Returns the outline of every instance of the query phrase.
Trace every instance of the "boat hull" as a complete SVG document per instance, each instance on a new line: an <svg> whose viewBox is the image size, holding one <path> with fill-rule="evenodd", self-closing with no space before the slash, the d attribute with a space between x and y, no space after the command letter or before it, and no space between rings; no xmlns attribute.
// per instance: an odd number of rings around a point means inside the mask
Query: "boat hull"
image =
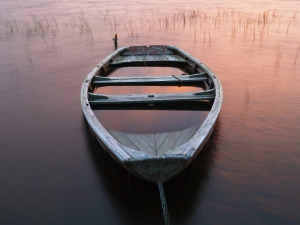
<svg viewBox="0 0 300 225"><path fill-rule="evenodd" d="M178 48L173 46L155 47L147 47L143 46L134 48L126 47L117 50L110 55L101 62L89 73L82 86L81 93L81 106L87 122L97 139L105 150L118 162L125 168L133 174L143 179L153 182L161 181L165 182L178 174L190 164L203 148L213 131L222 104L223 94L220 81L210 69L202 63ZM109 96L98 96L91 94L93 83L106 82L108 79L110 83L117 82L108 78L102 79L101 77L107 74L111 66L126 66L139 65L142 63L149 65L180 65L181 68L184 63L187 70L198 75L204 72L206 76L205 80L201 79L207 90L206 92L196 93L192 96L201 96L198 100L211 101L211 93L213 90L213 99L211 109L205 121L195 129L189 129L181 131L180 135L176 133L169 134L170 138L173 134L173 147L167 147L157 155L157 149L153 149L156 153L144 151L139 145L133 146L127 144L123 137L133 140L144 139L139 136L133 136L129 134L120 134L118 135L114 132L106 130L94 115L92 107L95 103L101 110L101 104L111 104L108 100L114 99ZM113 101L113 104L119 104L120 97ZM140 50L147 51L147 55L143 56ZM140 96L137 96L137 103L141 103ZM127 100L126 96L122 99L122 103ZM158 138L169 135L161 134ZM98 80L94 77L101 75ZM163 49L165 55L160 54ZM153 101L156 99L152 98L148 101ZM166 58L164 58L166 54L170 54ZM153 78L151 82L157 82ZM163 81L168 82L169 78ZM135 81L130 81L132 85ZM153 55L149 54L151 50ZM148 100L143 99L146 103ZM181 98L173 98L177 100Z"/></svg>

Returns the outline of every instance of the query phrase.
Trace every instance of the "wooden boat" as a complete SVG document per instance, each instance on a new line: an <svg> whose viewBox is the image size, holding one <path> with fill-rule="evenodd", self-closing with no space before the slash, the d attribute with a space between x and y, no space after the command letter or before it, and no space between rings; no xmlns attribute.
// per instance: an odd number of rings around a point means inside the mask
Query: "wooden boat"
<svg viewBox="0 0 300 225"><path fill-rule="evenodd" d="M202 149L209 138L214 128L221 107L223 96L222 88L219 80L209 68L195 58L176 47L172 46L155 45L153 46L133 46L121 48L115 51L93 68L84 81L81 90L81 103L82 109L88 124L96 137L104 149L123 166L134 175L152 182L165 182L182 171ZM177 107L194 107L205 110L209 109L209 113L204 122L198 125L179 131L165 133L147 134L131 134L105 129L96 117L93 110L107 107L116 108L125 108L133 105L142 107L161 107L166 108L171 107L174 102ZM135 85L161 85L165 86L170 85L178 86L185 85L202 87L202 91L195 92L157 94L104 95L94 93L95 89L100 86L122 86ZM108 77L110 71L115 67L121 67L125 66L165 66L181 68L190 75L167 76L125 77Z"/></svg>

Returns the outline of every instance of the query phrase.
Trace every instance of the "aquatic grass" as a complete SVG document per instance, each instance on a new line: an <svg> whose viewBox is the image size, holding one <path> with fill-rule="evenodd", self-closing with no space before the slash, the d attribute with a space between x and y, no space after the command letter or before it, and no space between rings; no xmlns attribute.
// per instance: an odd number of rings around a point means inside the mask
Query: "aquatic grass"
<svg viewBox="0 0 300 225"><path fill-rule="evenodd" d="M292 20L290 20L287 25L286 35L287 34L288 34L289 29L291 21Z"/></svg>
<svg viewBox="0 0 300 225"><path fill-rule="evenodd" d="M0 23L2 24L2 28L4 28L0 30L4 30L4 33L8 34L12 34L20 32L19 31L19 27L17 22L15 18L14 17L4 18L1 14L1 19Z"/></svg>
<svg viewBox="0 0 300 225"><path fill-rule="evenodd" d="M245 79L243 79L244 83L244 87L246 96L246 107L248 105L250 98L250 93L245 81Z"/></svg>
<svg viewBox="0 0 300 225"><path fill-rule="evenodd" d="M295 24L291 22L297 18L297 11L293 12L290 18L281 15L279 10L273 9L266 10L256 13L252 12L248 13L220 7L215 7L217 8L207 11L200 9L180 9L169 14L161 13L159 9L154 10L149 13L143 11L139 13L132 12L128 9L124 9L123 13L117 14L106 9L98 10L97 16L92 19L81 10L79 12L77 17L72 17L65 21L59 21L55 18L37 17L31 16L30 20L18 21L12 17L5 17L0 14L0 32L4 34L23 34L27 36L39 35L44 41L48 43L50 38L56 38L59 31L66 31L71 32L76 31L80 34L85 35L93 42L97 34L102 37L103 32L113 33L125 33L130 38L138 38L140 34L144 35L148 32L170 32L168 31L188 32L195 42L201 42L206 45L210 45L215 35L220 35L220 31L224 37L231 37L231 39L241 38L252 43L262 43L268 40L269 35L275 36L284 33L288 36L291 29L294 29ZM276 61L279 66L279 56ZM285 29L282 28L285 23Z"/></svg>
<svg viewBox="0 0 300 225"><path fill-rule="evenodd" d="M283 54L280 46L277 46L277 52L276 56L275 67L278 69L279 68L281 63L282 55Z"/></svg>
<svg viewBox="0 0 300 225"><path fill-rule="evenodd" d="M128 27L127 28L126 23L124 26L126 30L129 37L133 37L138 38L138 34L137 30L133 25L131 21L128 25L127 23Z"/></svg>
<svg viewBox="0 0 300 225"><path fill-rule="evenodd" d="M296 53L294 61L294 67L296 64L299 53L300 49L300 44L299 44L297 49L296 52Z"/></svg>

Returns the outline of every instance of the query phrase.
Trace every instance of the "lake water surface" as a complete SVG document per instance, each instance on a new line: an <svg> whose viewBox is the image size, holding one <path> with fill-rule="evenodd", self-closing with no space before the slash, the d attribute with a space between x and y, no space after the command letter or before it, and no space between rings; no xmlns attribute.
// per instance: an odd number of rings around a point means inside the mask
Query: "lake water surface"
<svg viewBox="0 0 300 225"><path fill-rule="evenodd" d="M300 112L300 1L258 0L215 0L211 1L195 0L139 1L135 0L113 1L30 0L25 2L20 0L1 0L0 5L0 171L0 224L164 224L157 185L133 177L102 150L87 126L80 105L80 91L81 85L89 71L115 49L111 38L117 33L119 46L164 44L177 46L197 58L211 68L221 81L224 93L223 105L212 137L199 156L182 174L165 184L165 192L172 224L300 224ZM121 112L117 121L115 114L107 115L97 112L107 126L132 132L142 129L150 131L160 129L174 130L191 126L205 118L205 114L190 112L175 112L175 116L162 112L153 116L144 111ZM165 75L182 71L156 69L154 74ZM141 68L136 72L143 72L148 69ZM121 73L131 73L133 70L125 70Z"/></svg>

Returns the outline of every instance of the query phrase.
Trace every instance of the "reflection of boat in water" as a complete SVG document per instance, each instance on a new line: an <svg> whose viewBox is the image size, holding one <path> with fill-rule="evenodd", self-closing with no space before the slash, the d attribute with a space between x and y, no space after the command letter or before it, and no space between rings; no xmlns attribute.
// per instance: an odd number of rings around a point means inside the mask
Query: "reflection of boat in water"
<svg viewBox="0 0 300 225"><path fill-rule="evenodd" d="M193 159L201 150L209 138L212 132L221 107L223 95L220 82L210 69L194 58L176 47L170 46L133 46L121 48L117 50L107 57L100 63L89 73L82 86L81 93L81 103L84 114L91 129L100 143L108 152L115 159L129 171L137 176L153 182L166 181L182 171ZM205 121L201 124L179 131L165 133L147 134L132 134L111 130L106 130L101 124L93 113L93 109L109 108L114 109L122 108L165 109L169 107L178 109L205 110L210 111ZM203 91L193 92L157 94L143 94L109 95L97 94L93 91L100 86L133 86L131 85L146 86L195 86L202 87ZM107 77L112 68L124 66L165 66L182 68L190 75L186 75L123 77Z"/></svg>

